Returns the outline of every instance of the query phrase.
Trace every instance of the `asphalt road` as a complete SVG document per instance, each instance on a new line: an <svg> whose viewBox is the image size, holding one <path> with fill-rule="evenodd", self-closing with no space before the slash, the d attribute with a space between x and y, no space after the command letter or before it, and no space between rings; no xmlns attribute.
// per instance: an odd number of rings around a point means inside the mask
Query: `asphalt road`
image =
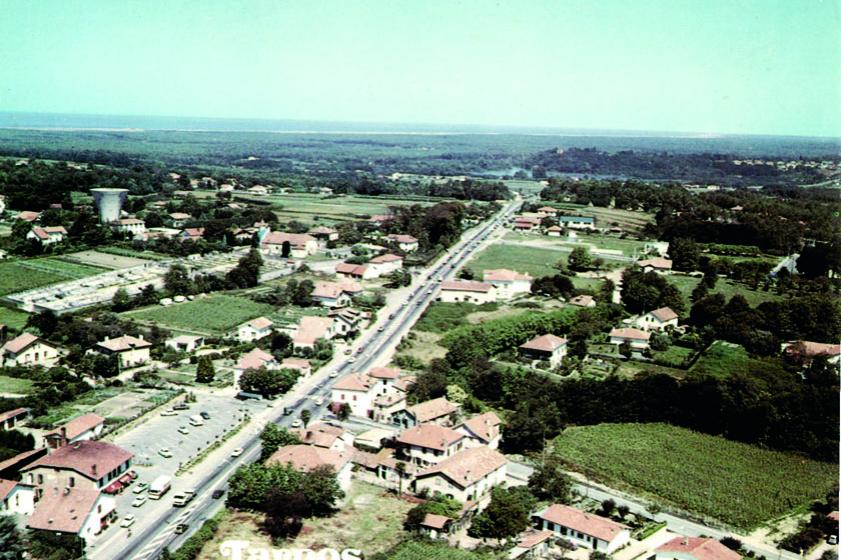
<svg viewBox="0 0 841 560"><path fill-rule="evenodd" d="M333 385L338 377L355 370L363 371L387 362L399 342L421 315L426 306L435 299L439 279L448 279L521 204L518 200L505 206L494 218L467 232L460 241L422 274L413 278L413 290L406 300L383 309L380 313L381 319L355 344L354 360L343 360L337 365L323 368L313 376L312 387L305 396L291 395L273 404L278 411L271 420L279 425L288 427L305 408L311 412L313 423L325 415L325 406L315 406L315 397L324 396L327 403ZM249 436L242 455L236 458L228 457L215 466L211 472L197 480L184 481L173 480L174 491L190 488L196 489L196 497L184 508L171 508L171 494L158 501L155 510L137 512L148 522L130 533L123 529L115 533L113 527L90 548L87 555L93 560L127 559L146 560L156 558L166 546L175 549L199 527L202 521L212 516L222 507L224 500L213 500L211 495L214 490L224 487L228 479L239 466L256 461L260 453L259 426L249 428ZM190 525L188 531L181 535L174 535L176 526L183 523ZM239 401L230 399L229 416L243 405ZM292 413L287 416L282 415L283 408L290 408ZM155 517L150 523L147 517Z"/></svg>

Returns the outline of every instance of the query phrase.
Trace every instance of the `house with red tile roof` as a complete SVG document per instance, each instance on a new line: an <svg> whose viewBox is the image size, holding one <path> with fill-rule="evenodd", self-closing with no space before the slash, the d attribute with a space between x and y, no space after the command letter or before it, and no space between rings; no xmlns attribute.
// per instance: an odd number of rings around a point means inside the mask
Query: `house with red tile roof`
<svg viewBox="0 0 841 560"><path fill-rule="evenodd" d="M353 434L345 430L340 427L324 423L315 423L304 428L300 428L289 430L293 433L298 436L302 444L309 445L338 452L349 451L353 449L354 438Z"/></svg>
<svg viewBox="0 0 841 560"><path fill-rule="evenodd" d="M645 272L650 272L652 271L661 274L670 274L672 270L672 261L661 257L655 257L649 259L639 260L636 264Z"/></svg>
<svg viewBox="0 0 841 560"><path fill-rule="evenodd" d="M490 411L473 417L463 422L457 429L471 439L478 445L483 445L494 449L498 448L501 437L501 427L502 423L500 419L494 412Z"/></svg>
<svg viewBox="0 0 841 560"><path fill-rule="evenodd" d="M174 228L182 228L186 222L192 218L191 214L180 212L175 212L168 214L168 221L170 226Z"/></svg>
<svg viewBox="0 0 841 560"><path fill-rule="evenodd" d="M186 228L180 231L181 232L177 236L179 240L184 241L196 242L202 239L205 232L205 228L198 227L200 228Z"/></svg>
<svg viewBox="0 0 841 560"><path fill-rule="evenodd" d="M519 346L519 350L522 356L531 360L540 361L548 361L552 368L557 367L561 362L567 353L567 340L552 334L545 334L536 337Z"/></svg>
<svg viewBox="0 0 841 560"><path fill-rule="evenodd" d="M393 415L393 423L406 428L425 423L433 423L448 427L453 425L452 418L458 412L460 408L458 404L450 402L444 397L438 398L416 404L404 410L398 412Z"/></svg>
<svg viewBox="0 0 841 560"><path fill-rule="evenodd" d="M400 433L395 440L400 456L408 462L420 467L424 467L439 463L443 460L454 455L465 448L466 435L461 432L435 424L419 424Z"/></svg>
<svg viewBox="0 0 841 560"><path fill-rule="evenodd" d="M349 404L352 415L360 417L367 418L372 415L372 404L374 397L371 390L377 381L370 378L367 374L361 373L351 373L344 376L333 385L331 392L331 402L336 406L340 406L344 404Z"/></svg>
<svg viewBox="0 0 841 560"><path fill-rule="evenodd" d="M463 502L480 500L490 492L491 488L505 483L507 471L507 459L498 451L485 447L476 447L463 450L419 472L414 480L415 491L419 493L425 490L431 495L439 493Z"/></svg>
<svg viewBox="0 0 841 560"><path fill-rule="evenodd" d="M24 333L6 342L0 349L0 361L3 367L26 366L35 366L52 367L58 363L62 352L60 348L28 332Z"/></svg>
<svg viewBox="0 0 841 560"><path fill-rule="evenodd" d="M76 535L89 544L113 521L117 519L114 497L97 491L79 488L51 487L44 492L36 506L34 513L28 519L27 527L32 530L47 531L54 534Z"/></svg>
<svg viewBox="0 0 841 560"><path fill-rule="evenodd" d="M609 340L610 344L620 345L626 342L630 344L631 348L637 350L648 348L651 334L649 332L633 328L613 328L609 334Z"/></svg>
<svg viewBox="0 0 841 560"><path fill-rule="evenodd" d="M373 271L369 271L369 267L364 264L355 264L343 262L336 265L335 274L340 277L352 279L368 279L373 278Z"/></svg>
<svg viewBox="0 0 841 560"><path fill-rule="evenodd" d="M442 515L427 513L424 518L419 524L418 529L420 533L432 539L445 538L449 535L454 524L454 519Z"/></svg>
<svg viewBox="0 0 841 560"><path fill-rule="evenodd" d="M130 468L133 454L111 443L101 441L83 440L59 448L33 462L21 470L22 481L36 487L36 495L40 496L49 488L74 488L87 489L99 492L108 489L110 485L119 484L118 479Z"/></svg>
<svg viewBox="0 0 841 560"><path fill-rule="evenodd" d="M67 230L62 226L43 226L34 226L26 236L27 239L34 240L42 246L50 245L62 242L68 234Z"/></svg>
<svg viewBox="0 0 841 560"><path fill-rule="evenodd" d="M530 529L519 535L516 546L510 550L508 559L529 558L541 558L546 556L550 546L554 537L554 533L547 530L540 530Z"/></svg>
<svg viewBox="0 0 841 560"><path fill-rule="evenodd" d="M244 354L242 354L233 368L234 374L234 387L239 389L239 383L243 373L249 369L258 369L263 367L269 370L279 369L281 367L272 355L259 348L255 348Z"/></svg>
<svg viewBox="0 0 841 560"><path fill-rule="evenodd" d="M483 271L483 281L492 284L496 289L497 299L507 300L524 293L530 293L532 280L530 275L506 269L489 269Z"/></svg>
<svg viewBox="0 0 841 560"><path fill-rule="evenodd" d="M497 299L496 289L493 284L486 282L482 282L463 280L449 280L440 282L440 289L437 300L442 302L451 303L464 302L478 304L493 302Z"/></svg>
<svg viewBox="0 0 841 560"><path fill-rule="evenodd" d="M355 287L351 283L341 282L337 282L317 281L311 294L311 299L322 306L330 308L345 307L351 305L351 298L356 292Z"/></svg>
<svg viewBox="0 0 841 560"><path fill-rule="evenodd" d="M546 228L545 233L547 236L556 237L561 237L564 230L560 226L554 225Z"/></svg>
<svg viewBox="0 0 841 560"><path fill-rule="evenodd" d="M104 341L98 343L94 348L95 351L106 356L117 356L119 361L120 368L127 368L136 367L149 362L151 358L150 351L152 344L148 341L144 340L142 336L138 337L127 335L114 338L110 338L106 337Z"/></svg>
<svg viewBox="0 0 841 560"><path fill-rule="evenodd" d="M300 320L297 328L292 338L293 347L297 352L305 348L314 349L315 345L318 340L331 340L335 335L335 323L334 319L330 317L310 316L303 316Z"/></svg>
<svg viewBox="0 0 841 560"><path fill-rule="evenodd" d="M134 238L138 238L142 239L146 233L146 226L143 220L136 218L125 218L109 223L112 230L122 233L130 233Z"/></svg>
<svg viewBox="0 0 841 560"><path fill-rule="evenodd" d="M338 232L335 229L323 226L319 226L309 230L308 234L317 239L321 241L334 241L338 240L339 236Z"/></svg>
<svg viewBox="0 0 841 560"><path fill-rule="evenodd" d="M548 206L544 206L537 209L537 214L543 216L556 216L558 212L556 208Z"/></svg>
<svg viewBox="0 0 841 560"><path fill-rule="evenodd" d="M56 449L79 441L96 439L103 431L105 424L105 418L94 413L88 413L77 417L57 428L43 434L44 446L50 449Z"/></svg>
<svg viewBox="0 0 841 560"><path fill-rule="evenodd" d="M634 323L639 328L648 331L659 331L668 328L677 328L679 317L670 307L662 307L639 316Z"/></svg>
<svg viewBox="0 0 841 560"><path fill-rule="evenodd" d="M353 464L351 460L352 454L350 450L341 452L310 445L299 444L281 447L267 459L266 464L290 465L298 471L306 473L322 466L329 466L336 474L337 481L341 489L345 491L350 487Z"/></svg>
<svg viewBox="0 0 841 560"><path fill-rule="evenodd" d="M386 237L389 242L396 244L400 250L408 253L416 251L419 247L418 239L410 235L402 234L390 234Z"/></svg>
<svg viewBox="0 0 841 560"><path fill-rule="evenodd" d="M280 232L269 232L263 238L261 244L261 248L266 254L273 255L283 255L284 247L288 247L288 257L302 259L317 253L319 247L318 240L314 237L307 234L299 234Z"/></svg>
<svg viewBox="0 0 841 560"><path fill-rule="evenodd" d="M372 277L376 278L388 275L395 271L402 269L403 265L403 257L392 254L384 254L373 258L367 263L368 269L375 275Z"/></svg>
<svg viewBox="0 0 841 560"><path fill-rule="evenodd" d="M656 560L740 560L741 555L722 544L717 540L711 538L678 536L655 549Z"/></svg>
<svg viewBox="0 0 841 560"><path fill-rule="evenodd" d="M34 486L17 481L0 479L0 515L11 514L31 515L34 511L35 497Z"/></svg>
<svg viewBox="0 0 841 560"><path fill-rule="evenodd" d="M539 524L540 529L552 531L556 536L569 541L578 546L610 554L629 543L631 537L629 528L622 524L600 516L583 511L574 507L558 504L552 504L535 516Z"/></svg>
<svg viewBox="0 0 841 560"><path fill-rule="evenodd" d="M13 429L26 418L29 412L28 408L21 407L3 412L0 412L0 430L9 430Z"/></svg>
<svg viewBox="0 0 841 560"><path fill-rule="evenodd" d="M810 363L814 359L818 357L825 357L829 363L834 364L841 362L841 344L831 344L800 340L787 342L782 345L785 357L792 359L796 359L806 364Z"/></svg>
<svg viewBox="0 0 841 560"><path fill-rule="evenodd" d="M293 357L287 357L282 360L280 365L281 369L293 369L299 371L301 377L306 377L312 374L312 367L310 361L306 359Z"/></svg>
<svg viewBox="0 0 841 560"><path fill-rule="evenodd" d="M540 226L541 219L537 217L519 216L514 217L512 228L518 231L530 231Z"/></svg>
<svg viewBox="0 0 841 560"><path fill-rule="evenodd" d="M588 308L595 307L597 304L595 300L592 296L588 295L580 295L574 297L570 299L568 303L575 306Z"/></svg>
<svg viewBox="0 0 841 560"><path fill-rule="evenodd" d="M36 221L40 216L40 212L32 211L25 211L25 210L18 213L16 219L25 221L30 223Z"/></svg>
<svg viewBox="0 0 841 560"><path fill-rule="evenodd" d="M236 337L239 342L253 342L272 335L274 323L269 319L265 317L259 317L241 324L237 329L237 333Z"/></svg>

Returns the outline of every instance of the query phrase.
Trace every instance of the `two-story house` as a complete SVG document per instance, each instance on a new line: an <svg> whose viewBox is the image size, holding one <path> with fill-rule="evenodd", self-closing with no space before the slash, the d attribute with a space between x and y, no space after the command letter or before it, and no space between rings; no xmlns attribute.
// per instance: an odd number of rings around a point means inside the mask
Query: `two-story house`
<svg viewBox="0 0 841 560"><path fill-rule="evenodd" d="M265 317L258 317L240 325L237 330L237 340L243 343L256 341L271 335L274 325L272 321Z"/></svg>
<svg viewBox="0 0 841 560"><path fill-rule="evenodd" d="M0 361L4 367L25 366L41 366L48 368L57 364L61 356L61 352L58 347L30 333L26 332L6 342L0 349Z"/></svg>
<svg viewBox="0 0 841 560"><path fill-rule="evenodd" d="M36 486L36 498L40 498L47 488L80 488L99 492L106 489L120 478L131 466L132 453L108 442L88 440L82 440L59 448L33 462L21 470L22 482Z"/></svg>
<svg viewBox="0 0 841 560"><path fill-rule="evenodd" d="M622 524L600 516L583 511L573 507L559 504L552 504L535 516L540 529L553 531L556 536L567 540L578 546L611 554L630 542L630 531L628 527Z"/></svg>
<svg viewBox="0 0 841 560"><path fill-rule="evenodd" d="M465 434L456 431L436 424L421 424L406 430L399 434L395 441L398 447L398 455L402 455L408 462L421 467L439 463L445 459L454 455L465 447Z"/></svg>
<svg viewBox="0 0 841 560"><path fill-rule="evenodd" d="M522 355L530 360L547 361L552 368L557 367L562 361L567 354L567 340L563 338L550 334L546 334L534 338L519 346L519 350Z"/></svg>
<svg viewBox="0 0 841 560"><path fill-rule="evenodd" d="M50 449L56 449L79 441L97 439L101 434L105 425L105 418L94 413L88 413L73 419L60 427L43 434L44 446Z"/></svg>
<svg viewBox="0 0 841 560"><path fill-rule="evenodd" d="M128 335L124 335L116 338L107 338L103 341L98 343L94 348L95 351L106 356L117 356L119 361L119 368L128 368L140 366L150 361L150 351L152 344L148 341L144 340L142 336L138 337Z"/></svg>
<svg viewBox="0 0 841 560"><path fill-rule="evenodd" d="M478 445L483 445L493 449L497 449L501 439L501 420L495 413L491 411L473 417L463 422L456 430L464 434Z"/></svg>
<svg viewBox="0 0 841 560"><path fill-rule="evenodd" d="M490 269L483 271L483 281L492 284L496 290L497 299L508 300L521 294L530 293L532 280L531 276L527 274L523 274L507 269Z"/></svg>
<svg viewBox="0 0 841 560"><path fill-rule="evenodd" d="M441 494L456 499L463 503L483 499L493 487L505 483L507 471L507 459L498 451L485 447L477 447L462 450L454 455L426 468L417 474L414 485L416 493L426 490L430 495Z"/></svg>

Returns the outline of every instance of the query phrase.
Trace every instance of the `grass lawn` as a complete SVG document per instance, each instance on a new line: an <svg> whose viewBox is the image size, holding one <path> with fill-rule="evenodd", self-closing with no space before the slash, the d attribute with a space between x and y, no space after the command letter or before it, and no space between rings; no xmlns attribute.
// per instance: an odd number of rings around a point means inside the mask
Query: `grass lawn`
<svg viewBox="0 0 841 560"><path fill-rule="evenodd" d="M477 552L451 547L444 543L438 543L419 541L408 541L398 546L387 556L388 560L501 560L508 557L505 553Z"/></svg>
<svg viewBox="0 0 841 560"><path fill-rule="evenodd" d="M782 299L779 295L772 291L764 292L766 291L752 290L746 285L723 279L718 279L715 289L711 291L723 294L728 301L734 295L739 294L745 297L748 303L754 307L763 302L768 301L776 301ZM670 275L666 279L678 288L686 300L688 305L690 302L690 295L701 279L695 277L680 275Z"/></svg>
<svg viewBox="0 0 841 560"><path fill-rule="evenodd" d="M558 273L553 265L559 261L566 263L569 254L550 249L543 249L525 246L515 247L510 245L494 244L483 250L466 263L465 268L469 268L476 274L477 278L481 278L483 270L503 268L528 273L534 277L549 276Z"/></svg>
<svg viewBox="0 0 841 560"><path fill-rule="evenodd" d="M753 370L775 371L782 375L787 375L778 358L751 358L742 346L722 341L715 341L688 371L690 376L709 376L719 378L726 378L735 373L749 373Z"/></svg>
<svg viewBox="0 0 841 560"><path fill-rule="evenodd" d="M217 294L168 307L154 306L121 314L124 318L157 323L162 326L189 331L204 332L211 334L223 334L230 331L239 324L259 316L272 314L274 310L273 306L256 302L247 298L220 294Z"/></svg>
<svg viewBox="0 0 841 560"><path fill-rule="evenodd" d="M694 350L684 347L673 345L664 351L652 351L653 358L659 363L673 367L681 367L689 361L695 353Z"/></svg>
<svg viewBox="0 0 841 560"><path fill-rule="evenodd" d="M0 375L0 393L19 394L28 394L32 392L33 386L33 382L28 379L11 377L3 375Z"/></svg>
<svg viewBox="0 0 841 560"><path fill-rule="evenodd" d="M539 234L510 232L505 234L503 240L516 242L527 241L539 241L548 245L561 246L571 249L578 247L583 247L593 250L592 244L596 249L616 250L621 251L626 256L631 256L635 254L640 254L646 242L635 239L597 234L588 234L580 233L575 241L565 237L552 237Z"/></svg>
<svg viewBox="0 0 841 560"><path fill-rule="evenodd" d="M456 303L434 302L424 312L414 327L417 330L442 334L454 328L468 323L468 315L477 312L492 312L499 308L498 303L487 303L479 305L468 303Z"/></svg>
<svg viewBox="0 0 841 560"><path fill-rule="evenodd" d="M0 263L0 296L36 288L69 280L79 279L106 271L108 269L67 261L53 257L48 258L26 259L16 260Z"/></svg>
<svg viewBox="0 0 841 560"><path fill-rule="evenodd" d="M415 504L399 499L375 486L354 480L339 511L332 517L307 519L300 534L293 541L283 544L283 548L331 548L339 550L354 548L363 550L367 557L393 548L403 536L402 524L406 514ZM252 547L271 546L270 538L258 528L264 516L257 514L229 510L223 519L216 534L204 547L197 558L201 560L215 560L219 558L219 545L224 541L233 539L250 541Z"/></svg>
<svg viewBox="0 0 841 560"><path fill-rule="evenodd" d="M657 500L705 517L716 519L741 529L750 529L765 521L779 516L823 496L837 479L837 465L809 460L800 456L768 450L664 424L602 424L593 426L569 428L553 442L555 450L572 469L612 485L649 495Z"/></svg>
<svg viewBox="0 0 841 560"><path fill-rule="evenodd" d="M0 324L6 325L8 327L15 330L22 330L28 320L29 314L23 311L2 306L0 306Z"/></svg>
<svg viewBox="0 0 841 560"><path fill-rule="evenodd" d="M427 365L432 360L438 358L442 358L447 354L447 349L439 344L441 335L435 333L415 330L413 330L403 340L399 346L397 354L414 357Z"/></svg>
<svg viewBox="0 0 841 560"><path fill-rule="evenodd" d="M295 220L311 224L315 222L328 222L332 223L352 220L376 214L387 214L390 206L401 206L414 204L429 205L426 201L414 199L381 197L371 197L355 195L334 197L324 197L318 194L304 193L290 193L283 195L273 195L262 197L238 195L234 198L252 200L267 201L272 203L279 217L286 220Z"/></svg>

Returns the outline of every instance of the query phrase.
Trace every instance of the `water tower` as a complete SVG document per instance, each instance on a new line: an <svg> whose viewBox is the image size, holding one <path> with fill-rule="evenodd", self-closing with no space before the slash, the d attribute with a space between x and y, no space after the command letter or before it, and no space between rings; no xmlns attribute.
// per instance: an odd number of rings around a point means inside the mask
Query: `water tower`
<svg viewBox="0 0 841 560"><path fill-rule="evenodd" d="M94 203L98 209L101 223L110 223L120 219L121 208L127 197L128 189L112 188L95 188L90 190L94 198Z"/></svg>

